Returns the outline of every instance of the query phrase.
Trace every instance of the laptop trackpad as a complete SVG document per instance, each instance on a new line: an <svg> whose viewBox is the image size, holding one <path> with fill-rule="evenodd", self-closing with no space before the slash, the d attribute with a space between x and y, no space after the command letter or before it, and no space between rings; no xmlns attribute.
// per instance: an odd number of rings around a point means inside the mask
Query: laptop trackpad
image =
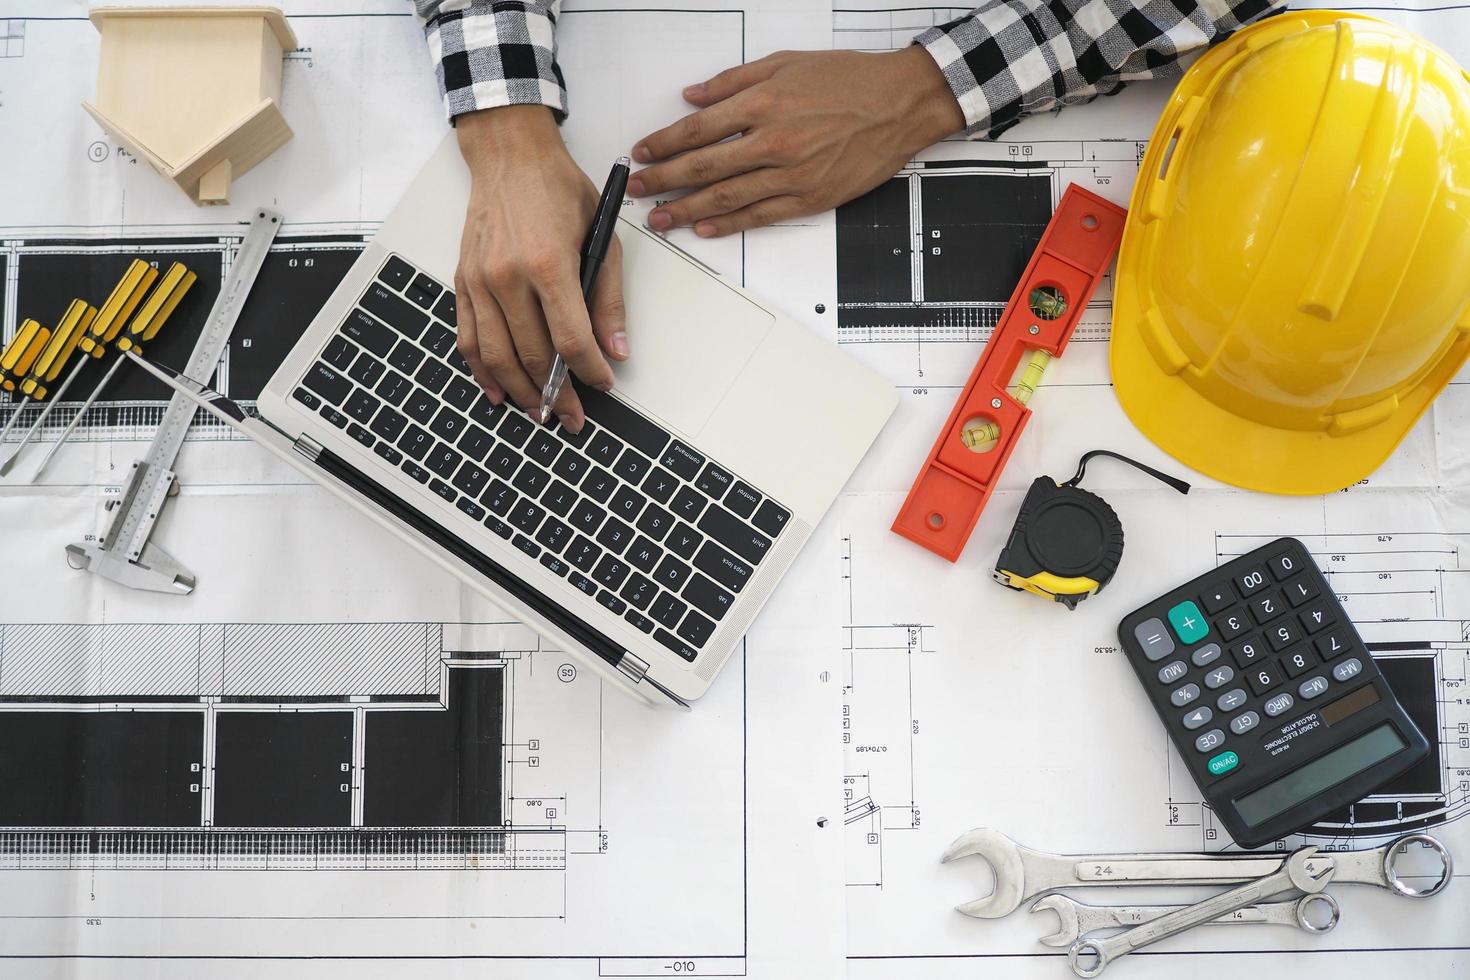
<svg viewBox="0 0 1470 980"><path fill-rule="evenodd" d="M619 237L624 247L624 288L630 351L629 361L616 365L616 393L691 437L697 437L774 323L774 316L648 233L624 221L619 223Z"/></svg>

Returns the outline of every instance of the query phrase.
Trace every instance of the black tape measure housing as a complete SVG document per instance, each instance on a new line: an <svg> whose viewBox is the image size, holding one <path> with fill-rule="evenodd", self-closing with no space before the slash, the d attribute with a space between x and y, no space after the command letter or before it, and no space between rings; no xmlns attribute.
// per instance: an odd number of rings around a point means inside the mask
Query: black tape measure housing
<svg viewBox="0 0 1470 980"><path fill-rule="evenodd" d="M1034 480L1022 504L1017 521L996 563L995 578L1009 587L1047 597L1074 609L1079 602L1106 586L1118 567L1124 545L1124 532L1116 513L1102 498L1078 487L1058 484L1045 475Z"/></svg>

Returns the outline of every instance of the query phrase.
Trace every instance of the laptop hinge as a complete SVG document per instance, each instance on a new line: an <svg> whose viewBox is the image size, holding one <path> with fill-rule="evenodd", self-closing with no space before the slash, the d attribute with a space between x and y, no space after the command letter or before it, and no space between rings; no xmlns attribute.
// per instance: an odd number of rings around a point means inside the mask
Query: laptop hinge
<svg viewBox="0 0 1470 980"><path fill-rule="evenodd" d="M324 448L318 443L306 435L300 435L293 441L293 448L309 461L316 462Z"/></svg>
<svg viewBox="0 0 1470 980"><path fill-rule="evenodd" d="M617 669L630 678L636 684L642 681L649 667L648 663L642 660L630 652L624 651L617 665Z"/></svg>

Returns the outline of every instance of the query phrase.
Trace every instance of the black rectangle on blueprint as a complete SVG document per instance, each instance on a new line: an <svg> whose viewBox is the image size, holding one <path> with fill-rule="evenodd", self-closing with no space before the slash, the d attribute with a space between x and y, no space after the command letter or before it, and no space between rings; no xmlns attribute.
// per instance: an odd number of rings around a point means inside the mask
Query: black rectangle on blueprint
<svg viewBox="0 0 1470 980"><path fill-rule="evenodd" d="M1425 758L1378 790L1378 795L1404 795L1437 794L1443 792L1441 741L1437 736L1440 729L1439 710L1440 689L1435 674L1435 657L1431 654L1425 656L1375 657L1376 664L1411 718L1429 742L1429 751Z"/></svg>
<svg viewBox="0 0 1470 980"><path fill-rule="evenodd" d="M351 795L342 788L351 782L353 716L347 711L221 711L216 717L214 824L221 827L322 827L351 825Z"/></svg>
<svg viewBox="0 0 1470 980"><path fill-rule="evenodd" d="M191 711L67 712L35 711L0 711L0 825L67 827L197 827L201 825L200 766L203 759L203 713Z"/></svg>
<svg viewBox="0 0 1470 980"><path fill-rule="evenodd" d="M923 300L927 302L1007 302L1036 248L1053 212L1051 173L1022 171L1016 173L926 174L919 176L922 207L921 239L924 251Z"/></svg>
<svg viewBox="0 0 1470 980"><path fill-rule="evenodd" d="M836 214L837 229L836 244L839 304L867 303L899 304L912 302L912 239L909 198L909 177L895 177L886 181L868 193L839 207Z"/></svg>
<svg viewBox="0 0 1470 980"><path fill-rule="evenodd" d="M368 711L365 721L364 826L502 826L501 800L503 771L502 723L504 714L504 670L488 668L450 668L447 683L448 707L444 710L410 711Z"/></svg>

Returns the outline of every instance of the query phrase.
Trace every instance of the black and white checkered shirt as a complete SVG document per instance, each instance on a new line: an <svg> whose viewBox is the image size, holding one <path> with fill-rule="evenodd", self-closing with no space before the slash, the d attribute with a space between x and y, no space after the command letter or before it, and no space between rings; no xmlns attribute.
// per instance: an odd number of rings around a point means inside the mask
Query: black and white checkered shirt
<svg viewBox="0 0 1470 980"><path fill-rule="evenodd" d="M1130 80L1178 78L1181 57L1282 6L1286 0L987 0L966 16L916 36L942 69L965 116L967 133L974 137L994 137L1026 115L1052 110L1116 92ZM510 104L542 104L564 119L568 106L566 86L556 59L554 30L561 0L417 0L448 116Z"/></svg>

